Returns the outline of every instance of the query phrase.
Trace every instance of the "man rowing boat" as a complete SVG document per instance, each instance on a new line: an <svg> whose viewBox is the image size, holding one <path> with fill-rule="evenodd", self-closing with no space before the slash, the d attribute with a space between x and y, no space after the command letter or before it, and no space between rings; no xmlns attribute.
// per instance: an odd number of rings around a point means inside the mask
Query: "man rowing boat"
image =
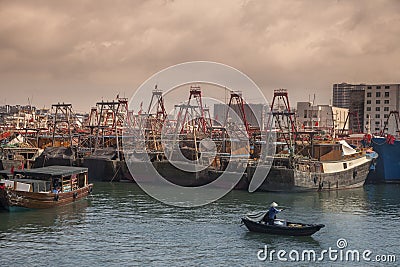
<svg viewBox="0 0 400 267"><path fill-rule="evenodd" d="M283 210L281 209L277 209L278 205L276 202L272 202L268 211L265 215L263 219L263 221L267 222L270 225L274 225L274 220L276 219L276 215Z"/></svg>

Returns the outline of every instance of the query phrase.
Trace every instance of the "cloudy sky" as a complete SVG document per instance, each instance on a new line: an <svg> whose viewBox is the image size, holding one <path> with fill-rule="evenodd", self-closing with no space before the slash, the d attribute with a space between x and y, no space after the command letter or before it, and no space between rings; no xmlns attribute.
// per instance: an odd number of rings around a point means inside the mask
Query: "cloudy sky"
<svg viewBox="0 0 400 267"><path fill-rule="evenodd" d="M159 0L137 1L51 1L0 1L0 104L27 104L29 99L36 107L48 106L59 101L72 103L76 110L87 111L99 100L113 99L118 93L129 97L151 75L174 64L196 60L214 61L229 65L245 73L261 87L267 98L271 100L273 88L288 88L292 101L308 100L308 96L315 93L317 102L327 104L331 98L333 83L343 82L358 83L400 83L400 1L249 1L233 0L201 1L179 0L173 1Z"/></svg>

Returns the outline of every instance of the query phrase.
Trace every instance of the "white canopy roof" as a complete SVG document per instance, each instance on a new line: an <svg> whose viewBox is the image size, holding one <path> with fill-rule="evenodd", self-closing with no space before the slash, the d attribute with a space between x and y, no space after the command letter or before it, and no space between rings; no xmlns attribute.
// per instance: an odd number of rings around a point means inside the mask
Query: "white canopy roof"
<svg viewBox="0 0 400 267"><path fill-rule="evenodd" d="M357 153L357 151L352 147L344 140L340 140L339 142L342 146L342 150L344 155L351 155Z"/></svg>

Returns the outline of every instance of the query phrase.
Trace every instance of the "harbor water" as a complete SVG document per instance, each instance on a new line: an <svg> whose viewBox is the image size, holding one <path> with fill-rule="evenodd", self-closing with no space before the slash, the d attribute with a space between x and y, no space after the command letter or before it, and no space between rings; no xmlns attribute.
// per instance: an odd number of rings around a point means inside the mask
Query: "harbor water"
<svg viewBox="0 0 400 267"><path fill-rule="evenodd" d="M279 261L275 254L271 262L269 258L263 261L259 258L261 249L290 251L314 250L318 253L323 250L338 249L338 239L346 243L346 249L363 251L370 250L372 259L376 255L396 255L396 263L383 263L394 266L400 259L400 218L400 185L368 185L363 188L339 191L290 194L278 193L250 193L243 191L233 191L216 202L202 207L192 208L180 208L166 205L151 198L133 183L95 183L93 195L87 199L60 208L0 213L0 261L3 266L229 266L306 265L349 265L366 266L365 262L329 260L328 256L319 262L304 261L300 263ZM253 211L266 210L272 200L287 208L278 216L295 222L320 223L327 225L311 237L288 237L251 233L241 224L240 216ZM379 264L375 262L369 265Z"/></svg>

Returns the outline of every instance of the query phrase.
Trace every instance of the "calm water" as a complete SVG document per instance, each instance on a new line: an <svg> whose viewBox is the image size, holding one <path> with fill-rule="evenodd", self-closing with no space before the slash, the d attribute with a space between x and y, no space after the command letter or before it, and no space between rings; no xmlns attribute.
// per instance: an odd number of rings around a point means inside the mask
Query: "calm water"
<svg viewBox="0 0 400 267"><path fill-rule="evenodd" d="M167 206L149 197L134 184L114 183L96 183L93 197L65 207L47 210L0 213L0 261L3 266L94 266L146 266L153 265L166 266L170 265L189 266L264 266L273 264L268 261L262 262L257 259L257 252L266 245L271 249L290 251L294 249L298 250L311 249L318 251L331 247L336 248L336 242L340 237L347 240L349 249L372 250L373 254L396 254L399 263L400 231L400 185L390 185L368 186L360 189L334 192L291 194L232 192L217 202L204 207L188 209ZM272 200L289 208L279 215L297 221L324 223L326 227L311 237L283 237L249 233L245 227L240 227L240 218L243 214L257 210L264 210ZM274 266L283 264L275 259ZM331 262L324 262L329 266L335 264ZM340 266L344 263L334 263Z"/></svg>

